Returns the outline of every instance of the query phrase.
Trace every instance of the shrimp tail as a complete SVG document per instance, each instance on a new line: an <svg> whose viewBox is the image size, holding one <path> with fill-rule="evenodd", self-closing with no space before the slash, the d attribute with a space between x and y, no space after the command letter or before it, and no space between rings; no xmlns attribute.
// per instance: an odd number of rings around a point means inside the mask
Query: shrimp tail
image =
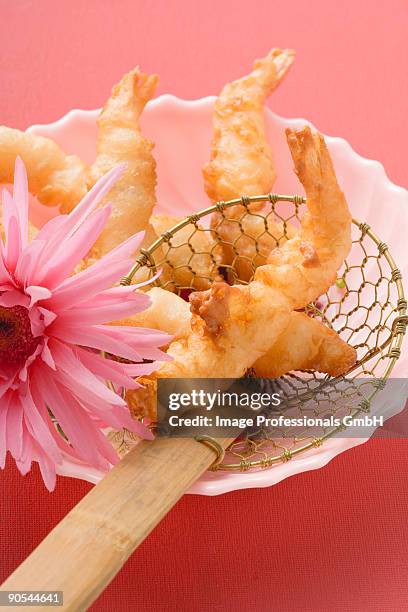
<svg viewBox="0 0 408 612"><path fill-rule="evenodd" d="M158 82L158 74L148 75L140 71L139 67L136 67L123 76L120 82L113 87L111 95L105 104L98 119L99 134L98 142L102 147L105 135L105 129L122 128L128 127L134 129L147 102L152 98Z"/></svg>

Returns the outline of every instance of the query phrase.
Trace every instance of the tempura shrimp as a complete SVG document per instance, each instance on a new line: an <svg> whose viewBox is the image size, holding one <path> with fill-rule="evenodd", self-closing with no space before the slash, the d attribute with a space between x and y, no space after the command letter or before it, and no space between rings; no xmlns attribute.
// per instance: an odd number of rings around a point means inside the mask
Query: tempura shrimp
<svg viewBox="0 0 408 612"><path fill-rule="evenodd" d="M209 290L191 294L190 299L193 314L191 325L191 331L187 337L171 343L167 352L174 360L163 363L156 372L139 380L144 389L127 392L127 398L131 411L136 415L144 414L153 417L156 409L156 390L158 378L238 378L270 348L289 323L291 307L289 300L277 290L259 282L253 282L248 285L232 286L222 282L215 282Z"/></svg>
<svg viewBox="0 0 408 612"><path fill-rule="evenodd" d="M319 320L300 312L292 312L287 326L268 351L253 364L252 368L257 376L270 378L279 377L293 370L314 370L336 376L347 372L356 360L356 353L355 349L342 340L337 333ZM189 304L176 294L154 287L146 293L151 298L151 304L149 308L121 322L119 324L153 328L164 332L172 336L174 340L186 339L191 331L191 314Z"/></svg>
<svg viewBox="0 0 408 612"><path fill-rule="evenodd" d="M250 281L256 268L266 263L267 258L272 250L289 239L294 237L296 233L294 226L289 223L278 222L273 220L273 216L267 208L257 211L247 211L242 207L233 207L236 214L230 215L228 208L224 214L218 213L212 215L211 226L216 240L220 242L220 247L222 251L222 264L232 270L229 276L232 283L237 278L241 281Z"/></svg>
<svg viewBox="0 0 408 612"><path fill-rule="evenodd" d="M294 309L301 309L328 290L335 280L337 271L343 263L351 248L351 217L345 197L338 184L330 155L322 135L318 133L313 134L308 126L300 130L286 130L287 140L295 166L295 171L304 187L307 198L307 212L303 215L300 233L279 248L272 251L268 258L268 264L257 269L255 273L255 279L271 285L294 301Z"/></svg>
<svg viewBox="0 0 408 612"><path fill-rule="evenodd" d="M5 127L0 127L0 150L2 157L0 168L0 182L10 184L13 180L14 162L18 154L23 160L27 170L30 192L38 197L43 205L58 205L63 213L70 212L100 177L120 163L125 163L125 168L121 178L105 199L111 202L113 209L106 227L89 257L89 261L98 258L121 243L131 235L147 228L149 218L156 200L155 193L156 180L155 161L152 155L153 144L142 136L139 125L139 118L147 101L152 97L158 80L156 75L148 76L136 68L123 77L119 84L115 86L98 119L97 158L90 168L76 155L68 155L50 139Z"/></svg>
<svg viewBox="0 0 408 612"><path fill-rule="evenodd" d="M150 328L165 331L175 339L186 338L189 334L191 330L191 315L189 303L176 294L158 287L154 287L145 293L150 298L151 302L148 308L130 317L115 323L121 325Z"/></svg>
<svg viewBox="0 0 408 612"><path fill-rule="evenodd" d="M279 377L291 371L298 370L314 370L336 376L346 373L356 363L356 350L341 339L339 335L320 321L300 312L292 312L288 326L273 345L253 366L256 376L270 378Z"/></svg>
<svg viewBox="0 0 408 612"><path fill-rule="evenodd" d="M167 287L171 290L177 287L193 288L199 290L204 290L209 288L213 279L218 276L218 265L221 260L221 249L214 241L210 232L197 223L196 225L189 224L175 232L172 238L162 248L164 262L162 266L164 278L168 279ZM183 219L161 214L154 214L150 219L150 223L158 238L172 228Z"/></svg>
<svg viewBox="0 0 408 612"><path fill-rule="evenodd" d="M66 213L71 211L87 192L92 185L89 167L76 155L67 155L56 143L49 139L41 136L6 127L0 125L0 151L1 155L0 172L0 183L12 183L14 175L14 166L17 155L21 157L25 165L28 177L29 191L38 198L42 204L52 206L59 205L61 212Z"/></svg>
<svg viewBox="0 0 408 612"><path fill-rule="evenodd" d="M214 133L211 152L211 160L203 168L206 192L211 200L216 201L233 199L245 195L258 195L270 192L274 183L276 175L271 150L265 136L264 113L264 102L269 95L279 84L289 69L294 60L295 52L291 50L272 49L265 58L255 61L253 70L250 74L224 86L215 104L213 118ZM253 209L258 208L253 204Z"/></svg>
<svg viewBox="0 0 408 612"><path fill-rule="evenodd" d="M121 177L105 199L112 203L113 210L106 226L92 252L92 256L99 257L112 249L137 232L146 229L156 200L155 189L157 180L156 175L156 163L152 154L153 143L141 135L139 123L140 116L146 104L152 97L158 81L157 75L146 75L136 68L125 74L119 84L115 86L98 119L97 156L91 170L94 182L111 169L124 161L126 165Z"/></svg>
<svg viewBox="0 0 408 612"><path fill-rule="evenodd" d="M270 257L271 262L258 268L253 281L246 285L230 286L224 283L216 283L207 291L194 293L190 297L193 313L192 330L188 337L171 343L167 352L173 357L173 361L164 363L156 372L140 381L146 388L138 395L138 390L129 392L129 402L132 410L137 414L142 414L146 404L148 413L154 412L156 381L158 377L175 378L238 378L270 350L290 324L292 311L312 301L332 283L333 276L347 254L351 244L351 219L345 199L337 183L330 157L322 137L317 133L314 137L308 127L298 132L288 130L288 141L298 175L306 190L308 213L304 216L300 236L287 241L278 252L274 251Z"/></svg>

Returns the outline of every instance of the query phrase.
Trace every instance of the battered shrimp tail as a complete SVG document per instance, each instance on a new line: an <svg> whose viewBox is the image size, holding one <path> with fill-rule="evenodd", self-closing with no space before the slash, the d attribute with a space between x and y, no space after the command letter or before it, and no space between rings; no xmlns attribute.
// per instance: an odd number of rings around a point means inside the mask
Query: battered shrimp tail
<svg viewBox="0 0 408 612"><path fill-rule="evenodd" d="M265 58L256 60L252 73L224 86L215 104L213 118L214 133L210 162L204 166L203 171L206 192L213 201L232 199L244 195L255 195L271 192L276 176L271 151L266 139L263 111L264 102L269 95L280 83L288 71L294 60L295 54L293 50L272 49Z"/></svg>
<svg viewBox="0 0 408 612"><path fill-rule="evenodd" d="M156 201L156 164L152 154L153 143L142 136L139 123L140 116L146 104L153 96L158 80L157 75L146 75L136 68L125 75L120 82L113 88L111 96L106 103L98 120L97 157L91 169L94 182L112 168L123 162L126 166L120 179L108 195L106 200L112 202L113 208L109 221L91 253L91 257L99 258L135 233L146 229L151 214Z"/></svg>
<svg viewBox="0 0 408 612"><path fill-rule="evenodd" d="M234 86L239 83L243 90L246 86L253 91L258 94L262 104L270 94L278 87L293 63L295 58L295 51L290 49L285 49L273 48L265 58L255 60L252 73L242 79L230 85Z"/></svg>
<svg viewBox="0 0 408 612"><path fill-rule="evenodd" d="M113 87L111 95L105 104L98 120L98 126L99 130L98 139L98 144L103 145L105 131L114 128L123 128L128 127L134 130L138 122L141 114L147 102L152 98L158 82L158 75L150 75L140 72L139 66L132 70L123 76L120 82Z"/></svg>

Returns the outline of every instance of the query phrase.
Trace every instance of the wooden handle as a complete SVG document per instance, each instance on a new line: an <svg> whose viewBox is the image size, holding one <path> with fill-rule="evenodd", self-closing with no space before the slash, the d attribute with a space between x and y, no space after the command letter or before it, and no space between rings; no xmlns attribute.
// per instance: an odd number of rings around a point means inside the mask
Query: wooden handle
<svg viewBox="0 0 408 612"><path fill-rule="evenodd" d="M63 609L78 612L87 609L114 577L131 554L193 483L217 459L214 450L204 444L188 438L179 439L159 438L151 442L142 441L95 487L82 499L2 585L3 590L62 590L64 601ZM218 443L225 449L233 439L217 439Z"/></svg>

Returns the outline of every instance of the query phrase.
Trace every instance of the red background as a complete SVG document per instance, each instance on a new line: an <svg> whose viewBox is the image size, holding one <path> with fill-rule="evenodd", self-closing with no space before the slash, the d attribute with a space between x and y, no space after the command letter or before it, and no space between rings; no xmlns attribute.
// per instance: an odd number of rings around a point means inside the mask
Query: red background
<svg viewBox="0 0 408 612"><path fill-rule="evenodd" d="M408 5L406 0L366 1L301 0L280 2L250 0L191 2L174 1L40 0L1 1L0 40L0 122L17 127L54 120L73 107L90 108L99 107L123 72L138 63L147 71L156 71L161 75L160 93L169 91L188 99L217 93L224 82L242 74L256 57L266 53L271 46L293 46L299 54L287 83L273 96L273 110L287 116L306 116L324 132L345 137L360 154L382 161L393 181L407 185L407 101ZM92 609L98 611L147 610L225 611L270 610L398 611L407 609L408 545L408 446L405 441L376 440L339 456L321 471L302 474L269 489L237 492L216 498L185 496L140 548ZM10 463L0 477L1 494L0 527L1 546L0 577L6 577L91 486L85 483L59 478L56 493L48 494L39 480L37 469L23 480Z"/></svg>

